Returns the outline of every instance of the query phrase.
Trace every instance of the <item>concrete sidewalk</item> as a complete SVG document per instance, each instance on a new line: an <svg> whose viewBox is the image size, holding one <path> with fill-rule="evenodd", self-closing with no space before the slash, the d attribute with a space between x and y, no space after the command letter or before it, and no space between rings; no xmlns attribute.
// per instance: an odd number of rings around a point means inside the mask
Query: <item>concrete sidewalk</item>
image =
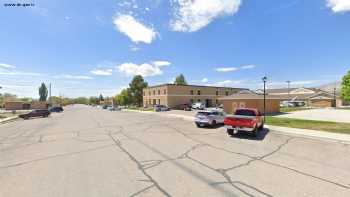
<svg viewBox="0 0 350 197"><path fill-rule="evenodd" d="M292 128L288 127L284 127L268 125L265 125L265 127L271 130L295 135L299 135L306 136L312 138L320 138L339 141L350 142L350 135L323 131L304 129ZM169 117L172 118L180 118L184 120L190 121L194 121L194 116L184 115L175 113L167 112L158 112L146 111L148 112L143 111L131 110L135 112L136 112L152 114Z"/></svg>
<svg viewBox="0 0 350 197"><path fill-rule="evenodd" d="M346 142L350 142L350 135L346 134L335 133L323 131L314 130L304 129L294 128L275 126L269 125L265 125L265 128L275 131L287 133L295 135L300 135L307 136L313 138L322 138L326 139L339 141Z"/></svg>
<svg viewBox="0 0 350 197"><path fill-rule="evenodd" d="M13 117L3 118L5 119L0 119L0 124L1 124L13 121L19 118L18 116L11 116Z"/></svg>

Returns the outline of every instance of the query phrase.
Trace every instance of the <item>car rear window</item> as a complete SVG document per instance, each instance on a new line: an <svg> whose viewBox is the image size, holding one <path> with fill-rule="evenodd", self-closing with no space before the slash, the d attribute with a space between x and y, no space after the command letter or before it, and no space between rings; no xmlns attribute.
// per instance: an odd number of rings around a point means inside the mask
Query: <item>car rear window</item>
<svg viewBox="0 0 350 197"><path fill-rule="evenodd" d="M208 115L212 115L214 113L210 112L198 112L197 115L206 115L207 116Z"/></svg>
<svg viewBox="0 0 350 197"><path fill-rule="evenodd" d="M250 116L256 116L255 112L251 110L244 110L240 109L242 110L236 110L235 115Z"/></svg>

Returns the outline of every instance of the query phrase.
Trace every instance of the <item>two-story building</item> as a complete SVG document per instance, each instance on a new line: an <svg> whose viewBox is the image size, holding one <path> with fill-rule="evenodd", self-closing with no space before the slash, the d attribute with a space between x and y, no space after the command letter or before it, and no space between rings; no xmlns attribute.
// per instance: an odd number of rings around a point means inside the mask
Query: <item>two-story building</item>
<svg viewBox="0 0 350 197"><path fill-rule="evenodd" d="M167 106L171 108L178 108L182 104L191 104L196 102L200 102L206 105L208 107L217 106L221 103L218 98L236 93L240 91L245 89L240 88L222 87L207 86L193 85L185 85L165 84L160 85L152 86L143 89L143 106L149 107L158 104Z"/></svg>

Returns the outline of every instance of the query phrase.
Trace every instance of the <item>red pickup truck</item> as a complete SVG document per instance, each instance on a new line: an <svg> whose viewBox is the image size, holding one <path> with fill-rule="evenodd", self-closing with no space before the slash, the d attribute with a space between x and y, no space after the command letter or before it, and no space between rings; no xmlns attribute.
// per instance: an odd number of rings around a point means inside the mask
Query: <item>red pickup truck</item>
<svg viewBox="0 0 350 197"><path fill-rule="evenodd" d="M235 111L234 115L227 115L224 121L224 124L226 128L229 135L233 135L237 133L239 131L244 131L252 134L256 136L258 134L259 130L262 130L264 126L264 122L263 117L259 110L250 108L240 108Z"/></svg>

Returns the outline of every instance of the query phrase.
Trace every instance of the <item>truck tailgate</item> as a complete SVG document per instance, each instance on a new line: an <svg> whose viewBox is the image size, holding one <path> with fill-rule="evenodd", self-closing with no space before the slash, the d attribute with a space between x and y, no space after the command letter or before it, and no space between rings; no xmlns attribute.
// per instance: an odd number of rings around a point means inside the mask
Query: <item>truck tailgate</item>
<svg viewBox="0 0 350 197"><path fill-rule="evenodd" d="M234 115L230 115L225 118L224 124L226 125L230 125L236 127L254 127L254 126L256 123L256 117L252 116L248 116Z"/></svg>

